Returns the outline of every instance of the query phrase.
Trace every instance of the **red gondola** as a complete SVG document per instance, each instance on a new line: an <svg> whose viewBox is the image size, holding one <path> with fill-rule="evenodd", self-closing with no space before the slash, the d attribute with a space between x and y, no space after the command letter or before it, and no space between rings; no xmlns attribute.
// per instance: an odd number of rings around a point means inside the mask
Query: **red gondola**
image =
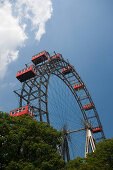
<svg viewBox="0 0 113 170"><path fill-rule="evenodd" d="M40 52L40 53L33 56L32 55L32 60L31 61L36 65L44 61L48 60L49 54L48 52L44 51Z"/></svg>
<svg viewBox="0 0 113 170"><path fill-rule="evenodd" d="M62 59L62 55L58 53L56 54L55 55L50 57L49 59L48 57L48 61L50 61L54 59Z"/></svg>
<svg viewBox="0 0 113 170"><path fill-rule="evenodd" d="M37 75L37 71L35 67L36 66L30 65L32 66L27 67L22 70L17 72L17 74L16 78L21 82L23 82L27 80L36 76Z"/></svg>
<svg viewBox="0 0 113 170"><path fill-rule="evenodd" d="M93 133L96 133L101 132L102 128L100 127L94 127L92 130Z"/></svg>
<svg viewBox="0 0 113 170"><path fill-rule="evenodd" d="M68 68L64 68L63 67L62 72L64 75L71 73L73 69L72 70L72 65L70 66L66 67Z"/></svg>
<svg viewBox="0 0 113 170"><path fill-rule="evenodd" d="M84 83L80 83L82 84L78 84L74 85L74 90L78 91L79 90L83 89L84 85Z"/></svg>
<svg viewBox="0 0 113 170"><path fill-rule="evenodd" d="M90 103L83 106L83 107L86 111L94 108L94 103Z"/></svg>
<svg viewBox="0 0 113 170"><path fill-rule="evenodd" d="M25 114L26 115L34 116L33 112L33 108L29 105L28 105L21 107L12 111L10 111L10 116L20 116Z"/></svg>

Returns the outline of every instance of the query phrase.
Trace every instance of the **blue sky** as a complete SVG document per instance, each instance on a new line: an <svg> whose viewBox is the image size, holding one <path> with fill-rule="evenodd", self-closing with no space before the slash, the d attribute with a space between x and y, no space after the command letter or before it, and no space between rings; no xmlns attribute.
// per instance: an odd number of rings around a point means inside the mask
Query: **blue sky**
<svg viewBox="0 0 113 170"><path fill-rule="evenodd" d="M5 41L0 45L0 64L4 66L0 71L0 110L8 112L14 108L18 107L18 99L12 91L20 87L21 84L16 80L16 74L18 70L22 69L25 65L25 63L29 63L31 59L31 56L45 49L47 51L51 54L55 51L62 53L63 57L68 60L75 66L76 70L80 75L82 79L85 83L88 89L95 104L104 129L105 134L107 138L113 138L113 122L112 124L113 117L113 113L112 109L113 101L112 97L113 95L113 30L113 0L56 0L42 0L46 4L40 4L41 0L32 0L33 4L38 3L37 9L39 13L36 12L32 13L34 8L30 6L29 0L25 0L26 4L22 4L22 0L14 1L19 3L15 4L7 0L3 4L0 0L0 14L3 14L4 19L4 23L1 17L0 20L2 26L4 26L0 30L0 35L1 39ZM20 9L23 9L23 5L26 5L26 9L29 9L30 12L26 11L25 16L19 13ZM9 29L11 30L7 30L11 24L16 24ZM7 14L13 18L7 16L5 12L7 9ZM39 9L43 12L41 14ZM35 16L34 19L31 15Z"/></svg>

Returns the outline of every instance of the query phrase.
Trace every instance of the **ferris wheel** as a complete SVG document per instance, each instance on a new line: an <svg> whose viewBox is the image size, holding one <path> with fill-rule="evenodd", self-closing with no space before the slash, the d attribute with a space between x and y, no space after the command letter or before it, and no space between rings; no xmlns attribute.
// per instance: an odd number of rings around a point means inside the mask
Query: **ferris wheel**
<svg viewBox="0 0 113 170"><path fill-rule="evenodd" d="M33 115L30 111L30 115L35 116L36 120L47 122L55 128L61 131L63 136L62 141L62 146L58 149L61 154L63 159L68 161L78 156L83 157L85 152L85 157L90 150L94 152L96 142L105 138L102 126L94 103L87 89L85 84L73 66L69 62L64 59L60 53L55 54L51 57L48 52L44 51L40 53L33 56L31 60L33 63L33 65L27 66L22 70L18 71L16 78L22 83L21 89L13 91L18 95L19 99L19 109L10 113L15 115L22 113L23 109L25 114L25 109L30 107L31 112L33 109Z"/></svg>

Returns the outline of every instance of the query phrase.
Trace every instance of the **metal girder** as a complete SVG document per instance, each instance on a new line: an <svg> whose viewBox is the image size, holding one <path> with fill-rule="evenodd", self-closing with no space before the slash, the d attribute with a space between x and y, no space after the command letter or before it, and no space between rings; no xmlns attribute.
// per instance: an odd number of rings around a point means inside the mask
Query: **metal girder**
<svg viewBox="0 0 113 170"><path fill-rule="evenodd" d="M80 131L86 130L86 128L82 128L80 129L69 131L67 131L67 135L68 134Z"/></svg>

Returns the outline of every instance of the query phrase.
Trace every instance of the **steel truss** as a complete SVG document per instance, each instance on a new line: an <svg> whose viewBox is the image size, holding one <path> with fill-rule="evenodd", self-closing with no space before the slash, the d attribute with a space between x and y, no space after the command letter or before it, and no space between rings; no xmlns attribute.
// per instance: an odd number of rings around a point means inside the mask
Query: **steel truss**
<svg viewBox="0 0 113 170"><path fill-rule="evenodd" d="M46 121L50 124L48 109L48 92L49 80L51 76L51 75L55 75L61 79L68 87L72 93L76 100L82 113L84 121L85 122L88 124L93 121L97 122L95 123L97 127L101 127L101 133L100 131L101 137L101 139L104 139L105 137L102 126L95 106L95 104L93 109L91 109L91 113L89 115L89 111L85 111L83 107L83 105L89 103L93 103L92 99L84 83L77 72L76 71L74 67L72 65L72 72L68 74L64 75L62 72L62 69L65 68L71 67L70 63L69 62L64 60L65 59L54 59L49 61L41 63L40 65L35 66L37 69L38 70L37 75L36 77L29 80L25 81L22 85L21 91L15 90L17 91L13 91L19 96L20 101L19 104L20 107L23 106L23 101L25 101L27 105L28 104L35 100L37 103L37 105L33 106L34 108L35 116L39 117L40 121L43 121L43 116L47 115L46 116ZM63 150L62 152L64 160L65 153L66 155L67 153L67 160L69 160L69 153L68 144L67 135L66 132L64 136ZM84 84L84 88L79 91L75 91L73 87L77 84L79 84L82 83ZM86 138L89 137L88 134L89 130L91 132L92 127L90 124L90 126L86 131ZM88 141L86 145L87 148L88 146L88 142L91 143ZM41 106L43 105L44 107Z"/></svg>

